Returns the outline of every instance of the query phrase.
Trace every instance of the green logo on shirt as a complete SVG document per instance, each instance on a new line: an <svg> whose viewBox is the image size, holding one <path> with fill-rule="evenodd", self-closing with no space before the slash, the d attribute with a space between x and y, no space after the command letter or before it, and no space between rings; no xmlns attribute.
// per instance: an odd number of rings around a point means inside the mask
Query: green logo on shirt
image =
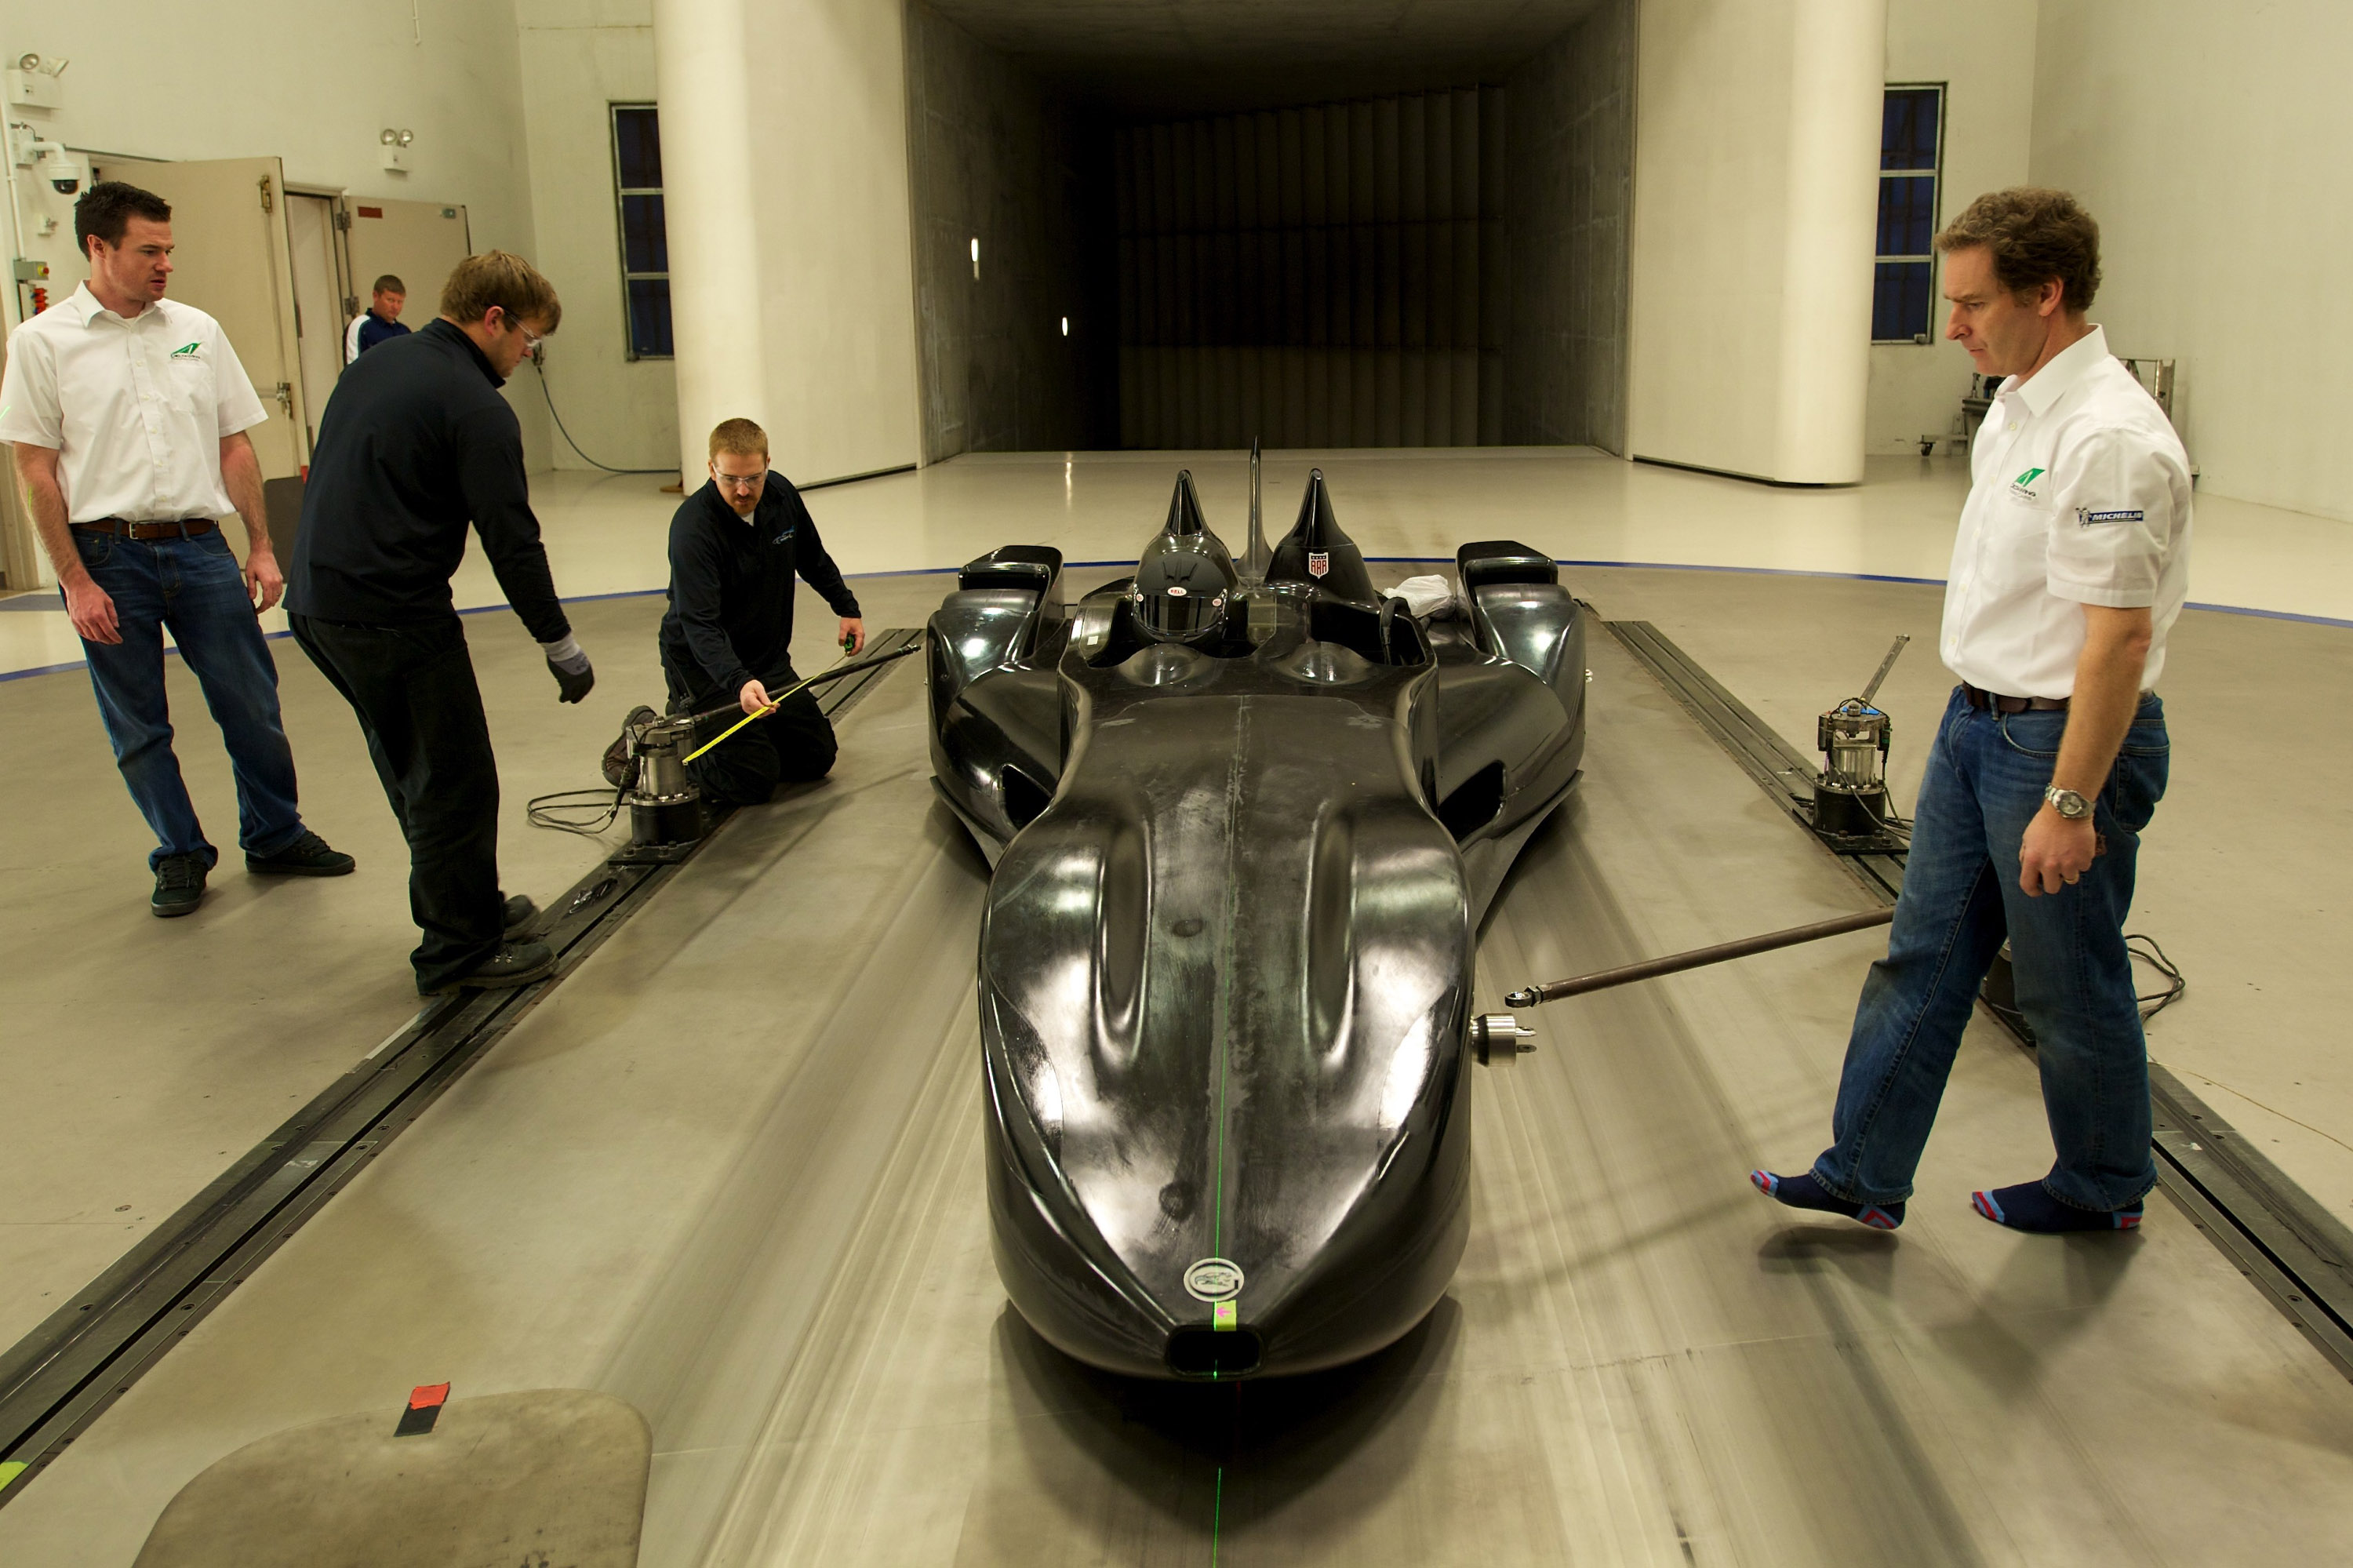
<svg viewBox="0 0 2353 1568"><path fill-rule="evenodd" d="M195 357L199 352L201 345L199 342L192 342L174 351L170 358Z"/></svg>
<svg viewBox="0 0 2353 1568"><path fill-rule="evenodd" d="M2032 467L2021 473L2014 482L2022 487L2031 486L2037 478L2048 471L2043 467Z"/></svg>

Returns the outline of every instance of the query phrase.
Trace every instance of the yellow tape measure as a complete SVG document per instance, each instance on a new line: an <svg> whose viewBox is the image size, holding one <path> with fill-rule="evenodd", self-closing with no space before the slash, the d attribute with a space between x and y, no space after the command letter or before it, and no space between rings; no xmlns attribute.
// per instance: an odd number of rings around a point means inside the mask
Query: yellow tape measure
<svg viewBox="0 0 2353 1568"><path fill-rule="evenodd" d="M688 755L682 761L692 762L754 721L770 715L786 699L804 689L818 677L813 676L803 680L782 693L773 695L768 705L748 714L717 736Z"/></svg>

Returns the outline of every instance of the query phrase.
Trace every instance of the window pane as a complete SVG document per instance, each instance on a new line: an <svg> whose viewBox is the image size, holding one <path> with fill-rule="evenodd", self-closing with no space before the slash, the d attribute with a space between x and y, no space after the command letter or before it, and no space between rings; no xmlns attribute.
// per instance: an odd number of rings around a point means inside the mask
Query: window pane
<svg viewBox="0 0 2353 1568"><path fill-rule="evenodd" d="M1876 254L1883 256L1920 256L1929 254L1935 230L1935 176L1884 176L1881 178Z"/></svg>
<svg viewBox="0 0 2353 1568"><path fill-rule="evenodd" d="M1881 168L1887 170L1932 170L1937 166L1937 127L1941 90L1935 88L1889 90L1884 95Z"/></svg>
<svg viewBox="0 0 2353 1568"><path fill-rule="evenodd" d="M662 185L657 112L653 108L620 108L614 111L617 161L620 184L624 188L659 188Z"/></svg>
<svg viewBox="0 0 2353 1568"><path fill-rule="evenodd" d="M663 196L658 195L626 196L621 198L622 233L626 270L630 273L668 271Z"/></svg>
<svg viewBox="0 0 2353 1568"><path fill-rule="evenodd" d="M631 352L637 357L672 357L673 351L669 280L665 279L632 279L627 282Z"/></svg>
<svg viewBox="0 0 2353 1568"><path fill-rule="evenodd" d="M1911 341L1930 329L1932 263L1926 261L1877 263L1875 273L1873 336L1874 341Z"/></svg>

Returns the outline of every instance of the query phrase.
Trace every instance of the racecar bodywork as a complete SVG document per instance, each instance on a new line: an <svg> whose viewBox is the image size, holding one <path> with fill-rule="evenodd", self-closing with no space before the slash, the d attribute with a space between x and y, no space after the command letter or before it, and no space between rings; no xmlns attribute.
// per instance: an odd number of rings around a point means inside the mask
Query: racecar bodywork
<svg viewBox="0 0 2353 1568"><path fill-rule="evenodd" d="M997 1266L1017 1309L1044 1338L1077 1359L1116 1372L1155 1377L1303 1372L1356 1359L1395 1340L1426 1315L1451 1277L1467 1237L1474 934L1518 849L1571 789L1584 745L1584 619L1548 556L1512 543L1462 546L1459 616L1424 623L1375 591L1318 476L1261 580L1239 586L1214 636L1155 641L1134 581L1113 582L1068 605L1056 551L1009 546L969 564L929 624L928 667L935 785L993 865L977 966L988 1135L987 1185ZM1208 534L1187 476L1181 476L1161 543Z"/></svg>

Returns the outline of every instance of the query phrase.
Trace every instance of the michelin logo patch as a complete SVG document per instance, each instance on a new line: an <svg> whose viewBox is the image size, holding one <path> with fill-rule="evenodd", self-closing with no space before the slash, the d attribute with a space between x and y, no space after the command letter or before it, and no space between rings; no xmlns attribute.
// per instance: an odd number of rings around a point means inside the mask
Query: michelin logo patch
<svg viewBox="0 0 2353 1568"><path fill-rule="evenodd" d="M2077 515L2081 525L2089 526L2112 524L2138 523L2145 520L2145 512L2140 510L2117 510L2094 511L2087 509L2078 509Z"/></svg>

